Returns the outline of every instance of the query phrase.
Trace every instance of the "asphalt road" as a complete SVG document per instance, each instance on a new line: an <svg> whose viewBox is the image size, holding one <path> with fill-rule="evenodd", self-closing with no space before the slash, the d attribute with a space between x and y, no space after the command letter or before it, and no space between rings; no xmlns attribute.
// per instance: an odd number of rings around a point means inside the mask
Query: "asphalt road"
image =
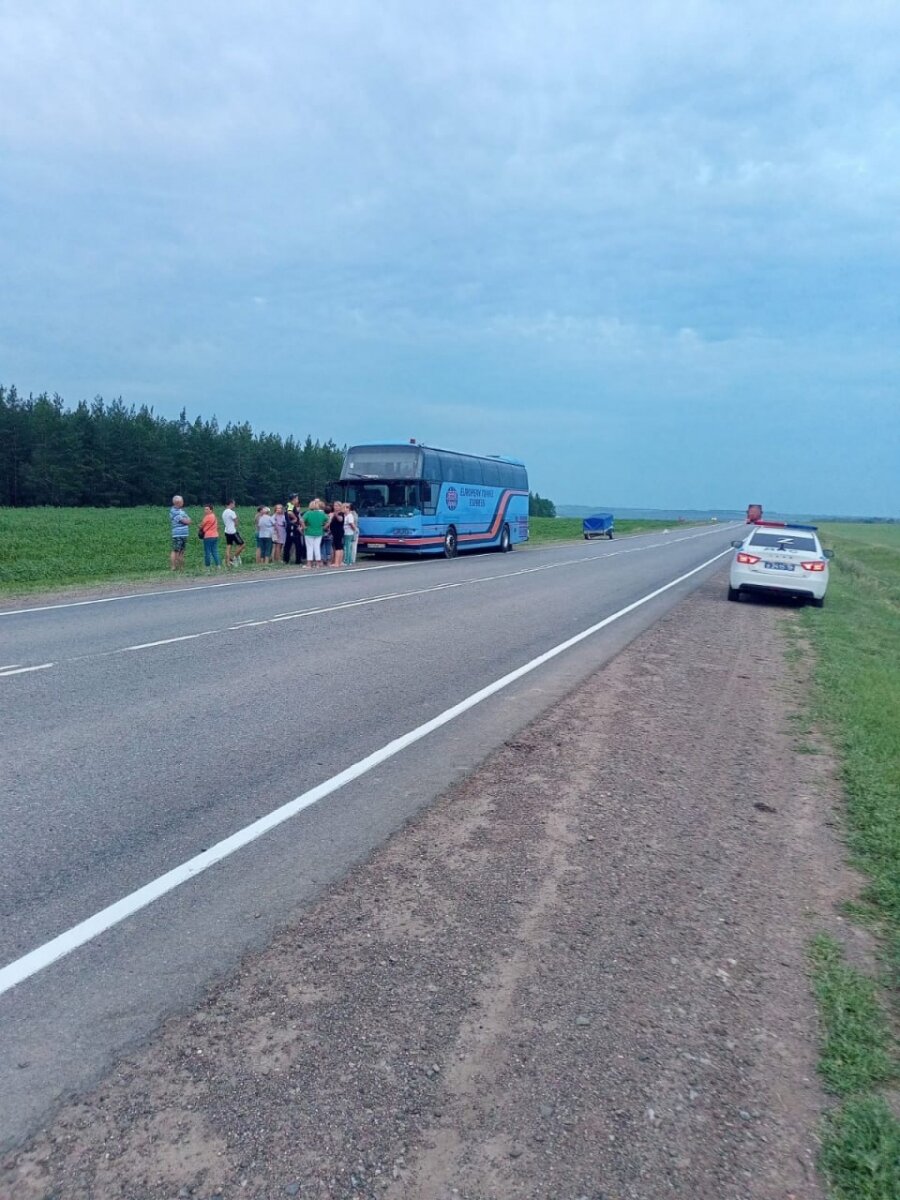
<svg viewBox="0 0 900 1200"><path fill-rule="evenodd" d="M0 613L0 690L4 711L0 763L0 968L7 967L157 878L433 718L489 684L716 556L735 534L731 526L456 559L380 565L341 572L289 573L91 603ZM149 1035L166 1015L193 1003L203 986L274 929L522 725L550 706L726 561L719 559L364 773L269 832L0 994L0 1147L27 1137L59 1099L86 1086L123 1050Z"/></svg>

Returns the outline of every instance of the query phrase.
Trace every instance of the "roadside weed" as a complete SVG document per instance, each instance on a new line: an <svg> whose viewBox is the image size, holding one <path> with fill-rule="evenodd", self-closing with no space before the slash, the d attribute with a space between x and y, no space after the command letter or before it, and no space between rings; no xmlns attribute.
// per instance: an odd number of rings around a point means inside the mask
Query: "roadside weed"
<svg viewBox="0 0 900 1200"><path fill-rule="evenodd" d="M876 1089L897 1075L896 1045L882 1000L897 1014L900 979L900 574L900 525L844 525L826 526L821 533L837 551L824 610L803 612L803 627L817 652L813 713L830 734L838 754L846 803L846 835L853 862L869 878L860 901L851 906L879 936L883 949L884 979L875 981L846 965L839 945L824 934L813 939L810 950L813 984L820 1008L824 1039L819 1070L828 1089L844 1100L825 1120L820 1165L835 1200L896 1200L900 1195L900 1123Z"/></svg>
<svg viewBox="0 0 900 1200"><path fill-rule="evenodd" d="M875 982L847 965L840 945L827 935L821 934L813 939L809 952L815 994L819 1002L825 1039L818 1068L828 1090L837 1095L846 1096L868 1089L891 1078L893 1071L888 1049L887 1023L877 998Z"/></svg>
<svg viewBox="0 0 900 1200"><path fill-rule="evenodd" d="M825 535L835 546L837 555L825 609L819 612L804 611L804 623L817 650L815 713L830 730L838 751L847 805L849 842L856 865L871 878L863 897L879 917L887 948L887 962L893 988L900 985L900 682L900 526L845 526L830 526Z"/></svg>
<svg viewBox="0 0 900 1200"><path fill-rule="evenodd" d="M838 1200L896 1200L900 1193L900 1125L880 1096L866 1096L851 1099L826 1118L824 1140L820 1163L832 1195Z"/></svg>

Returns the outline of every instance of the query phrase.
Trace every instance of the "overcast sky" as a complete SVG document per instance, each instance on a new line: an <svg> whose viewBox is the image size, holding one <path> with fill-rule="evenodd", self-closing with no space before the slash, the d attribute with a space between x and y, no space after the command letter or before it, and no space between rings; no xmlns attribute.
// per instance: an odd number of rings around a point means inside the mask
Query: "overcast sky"
<svg viewBox="0 0 900 1200"><path fill-rule="evenodd" d="M70 403L97 394L274 430L342 441L405 439L524 458L534 486L558 502L694 508L760 502L774 510L900 515L900 90L900 8L894 2L526 1L344 0L0 2L0 383L59 393Z"/></svg>

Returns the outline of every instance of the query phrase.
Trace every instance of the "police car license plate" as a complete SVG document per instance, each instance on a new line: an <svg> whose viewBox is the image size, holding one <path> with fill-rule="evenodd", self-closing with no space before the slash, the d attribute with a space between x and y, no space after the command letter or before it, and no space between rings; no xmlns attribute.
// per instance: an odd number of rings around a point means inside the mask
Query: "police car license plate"
<svg viewBox="0 0 900 1200"><path fill-rule="evenodd" d="M764 562L764 568L772 570L779 570L794 571L794 564L781 562Z"/></svg>

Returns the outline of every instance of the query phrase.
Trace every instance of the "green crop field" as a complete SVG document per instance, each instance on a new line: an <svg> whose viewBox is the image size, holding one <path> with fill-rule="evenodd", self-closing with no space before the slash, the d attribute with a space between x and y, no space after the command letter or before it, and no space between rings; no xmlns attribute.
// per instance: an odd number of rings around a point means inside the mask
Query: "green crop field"
<svg viewBox="0 0 900 1200"><path fill-rule="evenodd" d="M0 508L0 593L14 595L74 585L169 578L169 528L167 507L120 508ZM580 519L531 518L531 541L536 545L582 538ZM187 543L185 575L204 575L202 546L192 530ZM616 530L618 536L664 527L665 522L629 520L617 523ZM255 508L238 508L241 529L250 548L253 544ZM202 513L199 508L188 509L196 525ZM252 563L253 551L245 555L244 571ZM224 538L220 536L220 555L224 561Z"/></svg>
<svg viewBox="0 0 900 1200"><path fill-rule="evenodd" d="M67 585L168 577L170 538L167 507L143 507L127 508L0 508L0 591L9 594L48 590ZM186 551L186 574L204 574L202 545L194 532L203 510L187 509L194 521ZM255 507L238 508L240 526L248 543L253 544ZM220 538L220 555L224 550L224 538Z"/></svg>
<svg viewBox="0 0 900 1200"><path fill-rule="evenodd" d="M817 652L814 713L830 733L838 751L847 806L847 840L854 863L869 879L856 912L881 938L881 978L873 981L845 963L838 944L820 935L810 947L814 984L820 1004L824 1043L820 1070L826 1087L842 1100L826 1121L821 1163L833 1195L841 1200L895 1200L900 1194L900 1124L881 1090L900 1074L895 1034L900 1013L900 525L829 524L821 527L822 539L836 551L825 609L803 611L803 624Z"/></svg>

